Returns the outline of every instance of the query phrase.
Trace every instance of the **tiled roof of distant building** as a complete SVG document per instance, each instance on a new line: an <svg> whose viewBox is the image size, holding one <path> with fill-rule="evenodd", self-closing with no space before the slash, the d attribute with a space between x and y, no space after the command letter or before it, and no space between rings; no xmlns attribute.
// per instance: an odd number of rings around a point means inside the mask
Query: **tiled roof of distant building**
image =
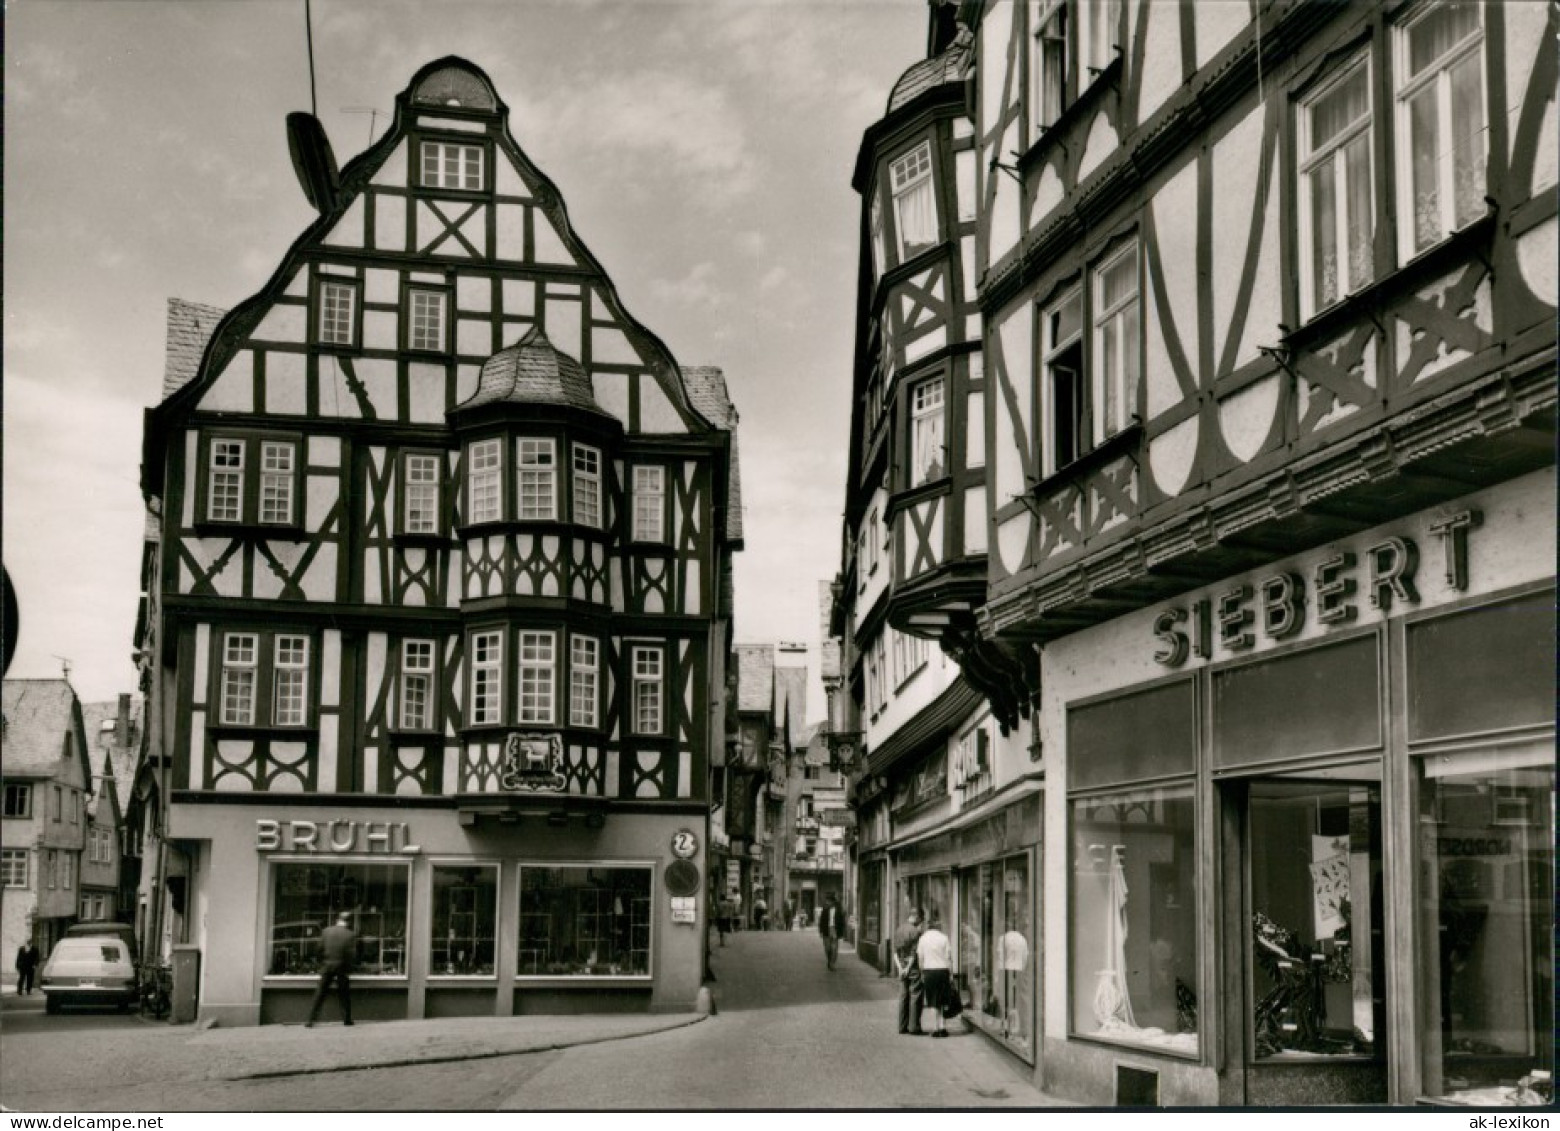
<svg viewBox="0 0 1560 1131"><path fill-rule="evenodd" d="M944 84L963 82L966 76L971 57L972 38L967 31L961 31L951 45L939 55L918 62L905 71L894 87L889 99L887 113L891 114L921 94Z"/></svg>
<svg viewBox="0 0 1560 1131"><path fill-rule="evenodd" d="M691 405L703 416L718 427L730 433L730 469L725 528L727 540L740 541L743 537L743 514L737 426L740 417L730 399L723 371L717 367L693 366L681 369Z"/></svg>
<svg viewBox="0 0 1560 1131"><path fill-rule="evenodd" d="M92 747L91 762L94 774L101 774L105 754L112 751L111 765L117 796L122 811L126 805L133 787L136 769L137 751L135 744L123 746L117 741L106 752L101 740L104 724L118 722L118 701L82 703L82 715L88 743ZM131 736L139 735L144 701L138 698L132 698L129 713ZM98 797L97 793L89 804L89 815L94 814Z"/></svg>
<svg viewBox="0 0 1560 1131"><path fill-rule="evenodd" d="M57 773L66 750L65 737L73 727L75 695L69 683L63 679L5 679L3 684L4 750L4 772L9 777L49 777Z"/></svg>
<svg viewBox="0 0 1560 1131"><path fill-rule="evenodd" d="M195 378L207 344L218 323L227 312L219 308L170 297L168 307L163 395L168 397Z"/></svg>

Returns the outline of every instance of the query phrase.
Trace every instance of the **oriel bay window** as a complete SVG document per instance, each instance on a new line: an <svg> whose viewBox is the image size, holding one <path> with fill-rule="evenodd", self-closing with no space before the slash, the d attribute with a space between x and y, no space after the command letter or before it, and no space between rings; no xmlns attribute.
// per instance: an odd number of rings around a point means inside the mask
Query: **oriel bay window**
<svg viewBox="0 0 1560 1131"><path fill-rule="evenodd" d="M601 454L599 449L584 445L576 444L571 447L572 478L573 521L578 524L598 529L602 528L602 501Z"/></svg>
<svg viewBox="0 0 1560 1131"><path fill-rule="evenodd" d="M503 708L503 630L491 629L474 632L469 636L468 653L468 723L475 726L500 724L504 721Z"/></svg>
<svg viewBox="0 0 1560 1131"><path fill-rule="evenodd" d="M1438 2L1419 5L1394 30L1396 122L1395 135L1400 255L1406 260L1484 214L1487 141L1484 81L1482 4L1469 2Z"/></svg>
<svg viewBox="0 0 1560 1131"><path fill-rule="evenodd" d="M576 634L570 636L570 654L569 717L571 726L595 728L599 725L600 649L599 640L594 637Z"/></svg>
<svg viewBox="0 0 1560 1131"><path fill-rule="evenodd" d="M203 520L212 523L274 527L295 527L299 522L298 510L301 438L294 436L211 434L206 439Z"/></svg>
<svg viewBox="0 0 1560 1131"><path fill-rule="evenodd" d="M520 870L520 912L517 972L518 977L649 977L651 969L651 910L652 870L648 865L601 865L550 867L523 865Z"/></svg>
<svg viewBox="0 0 1560 1131"><path fill-rule="evenodd" d="M1373 275L1374 204L1372 182L1372 127L1370 69L1367 58L1362 54L1319 90L1301 101L1298 118L1300 264L1303 313L1308 317L1368 283Z"/></svg>
<svg viewBox="0 0 1560 1131"><path fill-rule="evenodd" d="M924 142L890 163L890 186L893 199L899 258L902 262L937 243L938 227L930 144Z"/></svg>
<svg viewBox="0 0 1560 1131"><path fill-rule="evenodd" d="M552 725L555 720L555 633L548 631L525 631L519 633L518 649L519 671L519 699L518 722L527 725Z"/></svg>
<svg viewBox="0 0 1560 1131"><path fill-rule="evenodd" d="M459 866L433 865L432 870L432 905L429 973L433 977L493 976L496 969L496 930L498 895L498 869L496 865Z"/></svg>
<svg viewBox="0 0 1560 1131"><path fill-rule="evenodd" d="M400 533L408 535L435 535L440 534L442 506L442 455L437 453L404 453L400 462L401 486Z"/></svg>
<svg viewBox="0 0 1560 1131"><path fill-rule="evenodd" d="M307 634L267 631L238 631L221 633L218 719L222 725L243 726L304 727L310 721L311 639Z"/></svg>
<svg viewBox="0 0 1560 1131"><path fill-rule="evenodd" d="M547 438L523 438L517 441L517 517L523 521L548 521L557 518L557 473L555 440Z"/></svg>
<svg viewBox="0 0 1560 1131"><path fill-rule="evenodd" d="M1184 1054L1198 1053L1194 801L1191 786L1142 789L1071 801L1070 888L1072 934L1070 948L1071 1028L1075 1034Z"/></svg>
<svg viewBox="0 0 1560 1131"><path fill-rule="evenodd" d="M276 861L271 864L271 908L267 976L312 975L319 973L323 962L322 933L343 912L357 938L353 976L406 976L410 865L402 863L386 864L339 861Z"/></svg>
<svg viewBox="0 0 1560 1131"><path fill-rule="evenodd" d="M910 390L910 479L912 487L944 477L948 470L947 461L945 403L945 384L942 376L917 383Z"/></svg>
<svg viewBox="0 0 1560 1131"><path fill-rule="evenodd" d="M501 521L503 514L503 441L495 438L476 441L466 446L466 521L471 524Z"/></svg>

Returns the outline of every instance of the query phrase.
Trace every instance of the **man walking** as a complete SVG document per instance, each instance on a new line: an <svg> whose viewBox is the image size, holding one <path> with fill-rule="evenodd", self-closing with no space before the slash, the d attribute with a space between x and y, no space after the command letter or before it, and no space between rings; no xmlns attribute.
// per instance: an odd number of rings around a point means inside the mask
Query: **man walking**
<svg viewBox="0 0 1560 1131"><path fill-rule="evenodd" d="M324 956L320 981L310 1009L309 1017L305 1027L312 1027L317 1019L326 994L331 984L335 985L344 1025L352 1026L350 990L350 974L355 956L356 937L350 927L350 913L343 911L338 916L336 923L324 931L322 937Z"/></svg>
<svg viewBox="0 0 1560 1131"><path fill-rule="evenodd" d="M39 961L39 951L35 945L24 943L19 947L15 960L15 967L18 974L17 992L20 996L30 994L34 983L35 971Z"/></svg>
<svg viewBox="0 0 1560 1131"><path fill-rule="evenodd" d="M923 1031L921 1022L925 1001L921 972L916 949L922 932L922 920L919 908L911 908L906 921L895 934L892 941L892 953L894 969L900 980L898 1019L898 1034L922 1035Z"/></svg>
<svg viewBox="0 0 1560 1131"><path fill-rule="evenodd" d="M823 943L828 969L835 970L840 940L843 930L843 915L838 904L838 897L831 891L826 897L826 904L819 916L818 927Z"/></svg>

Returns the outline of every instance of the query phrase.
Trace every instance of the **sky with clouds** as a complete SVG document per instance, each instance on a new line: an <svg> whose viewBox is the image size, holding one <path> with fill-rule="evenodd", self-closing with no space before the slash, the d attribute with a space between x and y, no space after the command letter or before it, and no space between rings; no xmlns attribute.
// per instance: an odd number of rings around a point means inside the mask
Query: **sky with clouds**
<svg viewBox="0 0 1560 1131"><path fill-rule="evenodd" d="M838 569L860 203L849 182L862 131L882 114L894 80L925 53L926 0L313 0L317 110L342 166L386 129L395 98L423 63L455 53L483 67L507 105L516 141L561 190L574 228L614 280L626 306L686 364L721 366L740 414L747 549L737 557L737 639L818 643L818 584ZM63 658L84 701L134 690L132 652L144 512L138 485L142 412L161 397L166 300L172 296L228 309L256 291L313 216L290 168L284 116L311 105L303 0L10 0L6 8L4 171L4 563L20 596L20 642L9 677L58 677Z"/></svg>

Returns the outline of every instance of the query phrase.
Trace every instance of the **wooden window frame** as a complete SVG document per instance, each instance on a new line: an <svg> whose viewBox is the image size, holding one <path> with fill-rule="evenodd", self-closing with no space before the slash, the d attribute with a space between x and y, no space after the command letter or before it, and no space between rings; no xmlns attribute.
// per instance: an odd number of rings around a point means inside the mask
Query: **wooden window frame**
<svg viewBox="0 0 1560 1131"><path fill-rule="evenodd" d="M302 527L304 466L304 440L302 434L219 429L202 431L197 496L197 527L276 532L296 532ZM268 479L281 478L287 483L289 517L285 521L266 520ZM225 483L218 493L217 478L218 474L236 478L236 517L229 517L226 507L221 515L213 516L212 507L219 498L225 502L235 488ZM239 466L218 468L213 463L226 445L237 445L241 454ZM268 449L288 450L291 468L278 470L266 468Z"/></svg>
<svg viewBox="0 0 1560 1131"><path fill-rule="evenodd" d="M466 725L473 727L495 727L505 725L506 680L505 675L506 631L500 626L484 626L470 630L467 636L466 691ZM478 705L479 673L493 673L493 680L490 690L495 702L482 718L477 717ZM495 643L496 658L479 664L478 649L485 642Z"/></svg>
<svg viewBox="0 0 1560 1131"><path fill-rule="evenodd" d="M24 847L7 847L0 851L0 886L11 890L28 889L31 871L30 864L31 851ZM21 882L13 882L15 867L19 862Z"/></svg>
<svg viewBox="0 0 1560 1131"><path fill-rule="evenodd" d="M334 351L353 351L359 349L362 341L363 289L361 278L354 276L318 273L313 277L311 302L310 341L318 349ZM328 303L333 287L350 296L351 308L348 313L344 339L339 336L333 320L327 332Z"/></svg>
<svg viewBox="0 0 1560 1131"><path fill-rule="evenodd" d="M599 530L605 526L603 479L603 454L600 448L575 442L570 447L571 501L571 520L576 524ZM586 462L594 460L594 469L582 468L582 456ZM582 516L582 512L594 508L594 520ZM589 506L582 506L582 501L588 502Z"/></svg>
<svg viewBox="0 0 1560 1131"><path fill-rule="evenodd" d="M558 725L558 668L559 662L558 631L550 629L523 628L517 630L515 645L515 665L517 685L514 717L518 726L551 727ZM539 649L545 641L545 654Z"/></svg>
<svg viewBox="0 0 1560 1131"><path fill-rule="evenodd" d="M312 631L282 627L263 628L232 627L213 631L213 669L215 676L212 728L273 731L291 733L312 731L317 726L319 657L318 641ZM229 711L229 672L253 672L247 717ZM298 671L298 709L283 722L283 698L292 682L282 676ZM252 639L252 656L242 658L229 651L229 643L244 638ZM283 647L302 645L302 662L284 654Z"/></svg>
<svg viewBox="0 0 1560 1131"><path fill-rule="evenodd" d="M396 731L424 734L438 731L440 718L439 699L441 660L439 641L432 637L408 637L400 639L396 652L397 662L397 676L394 718ZM409 721L407 713L414 679L423 687L423 708L421 721ZM415 665L411 654L414 647L419 651L426 650L426 666L419 660Z"/></svg>
<svg viewBox="0 0 1560 1131"><path fill-rule="evenodd" d="M31 819L35 792L33 784L28 782L5 782L0 792L3 796L3 810L0 810L0 816L5 819L20 820ZM22 798L19 809L11 804L13 796Z"/></svg>
<svg viewBox="0 0 1560 1131"><path fill-rule="evenodd" d="M906 489L914 489L948 478L952 471L949 417L950 393L947 373L938 372L908 384L905 394L905 411L909 432L906 438ZM934 429L940 442L935 445L940 451L933 453L923 452L922 425L937 421ZM921 405L922 395L936 389L936 402L927 406ZM934 454L934 463L928 463L926 456Z"/></svg>
<svg viewBox="0 0 1560 1131"><path fill-rule="evenodd" d="M441 355L451 353L453 299L451 287L410 282L403 285L402 298L402 349L412 353ZM437 299L438 322L436 335L425 338L418 326L418 300L427 298Z"/></svg>
<svg viewBox="0 0 1560 1131"><path fill-rule="evenodd" d="M1346 152L1350 144L1363 135L1367 139L1365 181L1369 196L1368 225L1373 245L1378 216L1375 143L1376 121L1374 70L1368 49L1361 49L1296 100L1295 116L1297 260L1302 320L1307 320L1366 286L1377 276L1370 244L1365 251L1370 258L1364 279L1352 279L1346 252L1352 245L1348 232L1350 216ZM1317 233L1311 175L1332 164L1334 175L1334 238L1340 268L1336 294L1324 301L1318 297L1314 256ZM1364 69L1367 109L1363 119L1350 123L1317 149L1312 143L1311 108L1351 80L1360 69Z"/></svg>
<svg viewBox="0 0 1560 1131"><path fill-rule="evenodd" d="M923 138L910 145L888 161L890 192L894 222L894 243L897 253L897 262L903 264L938 245L941 231L941 209L938 197L934 154L930 139ZM930 202L932 231L927 242L911 244L906 241L904 207L912 192L919 193L923 185Z"/></svg>
<svg viewBox="0 0 1560 1131"><path fill-rule="evenodd" d="M464 447L463 458L464 471L463 482L465 524L474 526L501 522L505 520L508 490L506 469L508 465L505 439L501 436L489 436L469 441ZM473 497L475 466L478 450L491 447L497 452L497 461L492 470L496 492L496 504L494 513L479 517L475 512Z"/></svg>
<svg viewBox="0 0 1560 1131"><path fill-rule="evenodd" d="M568 665L569 675L569 726L599 729L601 717L600 695L601 685L601 642L597 636L570 632ZM586 656L581 656L581 646L585 646Z"/></svg>
<svg viewBox="0 0 1560 1131"><path fill-rule="evenodd" d="M1071 24L1069 13L1070 0L1031 0L1029 11L1031 21L1028 62L1030 70L1028 86L1031 143L1038 141L1067 109L1072 57L1069 47ZM1060 82L1049 64L1060 51ZM1048 94L1054 96L1056 104L1053 108L1046 106ZM1054 25L1059 25L1060 37L1054 34ZM1049 27L1053 34L1046 34Z"/></svg>
<svg viewBox="0 0 1560 1131"><path fill-rule="evenodd" d="M397 463L398 499L396 522L398 536L411 538L439 538L445 535L444 475L445 467L445 453L437 450L407 450L400 453ZM411 502L413 488L424 489L432 487L433 498L428 529L423 529L412 519ZM430 481L423 479L414 480L413 461L431 461L434 478ZM426 474L426 467L417 473Z"/></svg>
<svg viewBox="0 0 1560 1131"><path fill-rule="evenodd" d="M559 476L558 439L546 436L524 436L514 438L514 509L515 521L530 523L559 521ZM533 509L533 500L542 500L545 492L546 510ZM532 462L543 453L547 454L545 462Z"/></svg>
<svg viewBox="0 0 1560 1131"><path fill-rule="evenodd" d="M631 733L638 736L658 736L666 734L666 647L661 644L635 643L628 648L630 701L628 710ZM641 715L641 691L653 692L654 726L646 726ZM641 659L654 661L653 675L648 666L641 668Z"/></svg>
<svg viewBox="0 0 1560 1131"><path fill-rule="evenodd" d="M488 143L472 136L440 136L418 136L413 172L416 187L423 190L444 193L477 194L490 192L492 183L492 148ZM467 182L467 174L464 168L458 173L458 183L445 182L444 155L448 151L474 152L479 160L475 187ZM430 178L430 149L438 150L437 173Z"/></svg>
<svg viewBox="0 0 1560 1131"><path fill-rule="evenodd" d="M668 502L667 469L663 464L637 463L632 465L631 478L632 489L631 542L649 545L666 545L669 541L668 532L669 524L666 511ZM655 514L655 528L652 533L645 523L651 512L641 509L641 504L652 498L656 500ZM654 490L649 490L642 480L642 473L655 479Z"/></svg>
<svg viewBox="0 0 1560 1131"><path fill-rule="evenodd" d="M1143 321L1143 274L1141 241L1134 235L1096 260L1089 269L1087 320L1089 355L1086 359L1089 380L1090 448L1098 448L1116 435L1127 431L1140 420L1141 404L1139 389L1143 373L1144 326ZM1136 330L1129 350L1118 349L1118 359L1122 367L1120 375L1104 373L1105 356L1101 341L1104 328L1109 325L1123 325L1119 320L1134 306L1136 310ZM1133 289L1129 299L1119 299L1106 309L1102 295L1103 277L1125 259L1132 260ZM1121 420L1113 423L1107 415L1108 394L1112 385L1119 385L1117 391L1121 399ZM1129 355L1135 360L1130 384L1126 380Z"/></svg>

